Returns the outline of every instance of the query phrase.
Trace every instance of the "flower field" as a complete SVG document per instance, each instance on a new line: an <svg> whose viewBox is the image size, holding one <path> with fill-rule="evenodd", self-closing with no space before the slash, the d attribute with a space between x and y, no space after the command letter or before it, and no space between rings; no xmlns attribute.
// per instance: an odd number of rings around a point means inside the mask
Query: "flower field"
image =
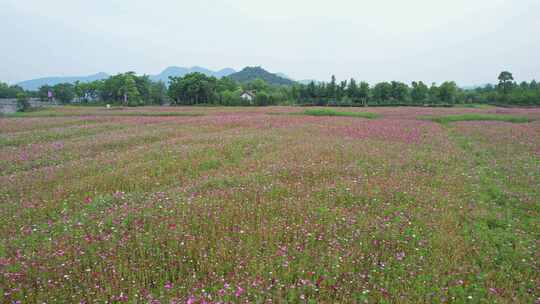
<svg viewBox="0 0 540 304"><path fill-rule="evenodd" d="M369 112L356 115L305 115L302 108L288 107L205 108L201 107L151 107L120 109L81 107L62 107L0 118L0 303L427 303L538 303L540 299L540 109L466 108L350 108L347 112ZM504 117L498 120L450 119L443 123L432 117L459 117ZM503 121L509 116L525 118Z"/></svg>

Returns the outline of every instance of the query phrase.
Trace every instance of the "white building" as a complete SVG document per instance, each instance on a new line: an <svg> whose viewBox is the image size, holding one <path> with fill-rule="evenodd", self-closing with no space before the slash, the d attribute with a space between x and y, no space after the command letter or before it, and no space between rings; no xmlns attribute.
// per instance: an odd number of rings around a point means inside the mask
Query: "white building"
<svg viewBox="0 0 540 304"><path fill-rule="evenodd" d="M251 91L244 91L241 95L240 97L245 100L250 101L248 102L253 102L255 98L255 93Z"/></svg>

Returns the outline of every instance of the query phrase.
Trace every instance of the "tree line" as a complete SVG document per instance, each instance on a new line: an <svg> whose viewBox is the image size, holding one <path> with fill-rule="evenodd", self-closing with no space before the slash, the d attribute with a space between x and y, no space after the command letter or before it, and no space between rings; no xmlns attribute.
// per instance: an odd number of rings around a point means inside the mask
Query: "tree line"
<svg viewBox="0 0 540 304"><path fill-rule="evenodd" d="M409 85L405 83L396 81L378 83L371 87L366 81L358 83L353 79L337 83L334 75L329 83L319 83L311 82L306 85L294 86L291 91L292 96L296 103L311 105L334 105L338 106L371 105L448 105L472 103L482 103L528 105L540 105L540 86L536 81L516 83L511 73L506 71L500 74L498 78L499 82L496 86L490 84L472 89L460 89L455 82L451 81L444 82L439 85L433 83L429 86L421 81L414 81Z"/></svg>
<svg viewBox="0 0 540 304"><path fill-rule="evenodd" d="M55 100L64 103L84 103L93 104L114 103L130 106L171 104L172 105L212 105L241 106L292 105L349 106L423 105L440 106L469 103L481 103L527 105L540 105L540 85L536 81L515 83L512 73L505 71L499 74L497 85L488 85L472 89L460 89L454 81L428 85L421 81L413 81L410 85L399 81L383 82L372 85L366 82L358 82L354 79L339 81L333 76L329 82L311 82L307 84L295 84L291 86L279 85L271 85L261 79L240 83L226 76L220 79L200 73L192 73L179 77L171 77L168 85L161 81L155 82L145 75L140 76L132 72L117 74L106 79L89 82L63 83L52 86L43 86L34 92L26 92L20 87L0 83L0 98L35 97L47 102L50 91ZM252 100L242 99L242 92L251 91L256 97Z"/></svg>
<svg viewBox="0 0 540 304"><path fill-rule="evenodd" d="M286 103L290 96L290 88L286 86L273 86L261 79L255 79L252 81L244 83L239 83L228 77L224 77L220 79L199 73L192 73L181 77L171 77L168 91L168 95L172 104L181 105L186 105L209 104L231 106L244 106L251 105L262 106L282 104ZM254 100L247 100L242 98L242 93L247 91L252 92L255 96Z"/></svg>
<svg viewBox="0 0 540 304"><path fill-rule="evenodd" d="M181 77L171 77L168 86L162 81L152 81L147 75L139 76L132 72L115 75L103 80L98 80L91 82L59 83L53 86L45 85L41 87L36 91L24 91L20 86L10 86L2 83L0 87L0 98L18 98L22 94L26 97L38 98L43 101L49 101L52 94L54 101L66 104L72 103L83 104L119 104L127 106L156 105L170 104L175 105L195 105L199 104L237 106L243 106L252 105L261 106L282 104L284 100L288 100L290 88L283 86L273 86L260 79L256 79L250 82L241 84L227 77L218 78L200 73L191 73ZM244 91L249 91L255 94L254 100L246 100L240 97Z"/></svg>
<svg viewBox="0 0 540 304"><path fill-rule="evenodd" d="M0 98L4 99L5 98L17 98L17 94L25 93L25 90L21 87L17 85L11 85L11 86L5 83L1 82L0 83Z"/></svg>
<svg viewBox="0 0 540 304"><path fill-rule="evenodd" d="M115 75L103 80L98 80L91 82L87 82L63 83L52 86L44 85L34 95L44 101L48 100L49 96L50 91L54 99L62 103L118 103L129 106L152 105L159 105L164 104L167 100L167 88L165 83L151 81L148 75L138 76L133 71Z"/></svg>

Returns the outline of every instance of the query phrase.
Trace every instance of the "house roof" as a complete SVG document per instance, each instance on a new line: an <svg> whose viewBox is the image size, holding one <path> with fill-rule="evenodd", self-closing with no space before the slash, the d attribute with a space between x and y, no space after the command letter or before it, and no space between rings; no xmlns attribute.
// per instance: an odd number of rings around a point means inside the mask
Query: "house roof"
<svg viewBox="0 0 540 304"><path fill-rule="evenodd" d="M255 97L255 92L253 91L244 91L241 95L247 94L252 97Z"/></svg>

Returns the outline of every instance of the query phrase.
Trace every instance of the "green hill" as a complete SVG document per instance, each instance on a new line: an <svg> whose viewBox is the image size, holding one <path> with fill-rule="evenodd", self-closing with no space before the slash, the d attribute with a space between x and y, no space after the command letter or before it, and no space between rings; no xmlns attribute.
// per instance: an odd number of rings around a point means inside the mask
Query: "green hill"
<svg viewBox="0 0 540 304"><path fill-rule="evenodd" d="M242 70L236 73L229 75L228 77L238 82L243 83L252 81L258 78L262 79L268 83L272 85L292 85L296 83L291 80L269 72L260 67L247 67Z"/></svg>

